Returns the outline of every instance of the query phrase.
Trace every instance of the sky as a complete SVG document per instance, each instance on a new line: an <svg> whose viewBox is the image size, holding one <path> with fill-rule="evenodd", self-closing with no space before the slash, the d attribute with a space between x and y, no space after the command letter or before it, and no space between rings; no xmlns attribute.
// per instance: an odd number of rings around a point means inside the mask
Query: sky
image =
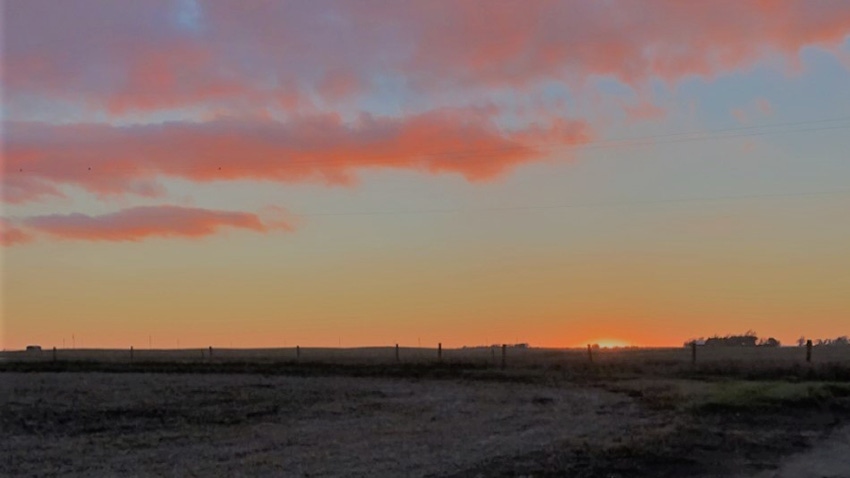
<svg viewBox="0 0 850 478"><path fill-rule="evenodd" d="M640 346L679 346L689 338L754 331L783 341L850 335L850 2L842 0L594 1L394 1L2 0L2 168L0 342L6 350L36 343L46 347L244 347L393 345L443 347L522 342L547 348L613 341Z"/></svg>

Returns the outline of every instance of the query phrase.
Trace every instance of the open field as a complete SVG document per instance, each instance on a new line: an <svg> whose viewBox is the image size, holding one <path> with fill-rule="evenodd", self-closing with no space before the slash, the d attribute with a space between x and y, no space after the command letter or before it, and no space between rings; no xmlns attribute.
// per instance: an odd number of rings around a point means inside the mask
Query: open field
<svg viewBox="0 0 850 478"><path fill-rule="evenodd" d="M210 357L210 348L180 349L129 349L57 349L56 359L73 361L128 362L132 359L139 361L195 362L211 361L221 362L234 361L267 362L298 361L303 363L318 362L345 364L387 364L396 362L395 347L325 348L290 348L244 349L213 348ZM697 347L697 362L701 364L737 364L741 366L755 366L786 365L805 362L806 352L805 347ZM593 350L593 362L599 364L621 364L628 363L646 366L656 365L691 364L691 348L602 348ZM444 348L439 356L437 348L400 347L398 359L403 363L432 363L438 360L449 363L456 362L484 365L500 365L502 352L500 347L474 347L455 349ZM582 348L553 349L506 347L506 364L510 367L545 367L587 363L589 354ZM813 348L812 364L839 363L850 364L850 346L823 346ZM53 352L49 347L39 351L0 351L0 361L49 361L53 359Z"/></svg>
<svg viewBox="0 0 850 478"><path fill-rule="evenodd" d="M286 354L295 350L213 350L213 357L200 358L201 351L135 351L132 364L123 351L63 350L54 363L51 351L3 353L0 363L0 427L4 435L0 451L0 475L41 476L55 474L78 476L107 475L470 476L847 476L845 444L850 432L850 365L846 349L816 349L809 365L801 348L699 350L697 365L690 364L690 350L601 350L590 364L586 351L508 349L504 371L489 349L443 350L442 363L436 361L436 350L400 349L400 364L395 361L393 348L367 349L302 349L300 360Z"/></svg>
<svg viewBox="0 0 850 478"><path fill-rule="evenodd" d="M440 356L434 348L400 348L397 361L394 346L340 349L326 348L224 349L192 349L131 350L101 349L70 349L34 351L0 351L0 371L94 371L117 372L150 371L224 373L308 374L407 375L414 373L437 372L440 376L453 369L473 370L485 374L502 368L502 351L500 347L483 347L442 350ZM600 349L592 351L592 361L585 349L506 348L504 357L505 373L525 375L556 372L575 378L582 376L605 378L644 377L778 379L805 379L850 380L850 347L814 347L811 362L806 362L805 347L699 347L695 364L689 348L646 349L642 348Z"/></svg>

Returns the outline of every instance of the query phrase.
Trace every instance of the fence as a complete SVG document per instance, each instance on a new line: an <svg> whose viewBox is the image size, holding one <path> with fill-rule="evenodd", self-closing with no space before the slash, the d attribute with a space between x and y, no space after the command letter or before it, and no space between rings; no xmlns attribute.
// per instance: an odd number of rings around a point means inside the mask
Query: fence
<svg viewBox="0 0 850 478"><path fill-rule="evenodd" d="M702 346L692 343L687 347L654 349L634 348L609 349L587 346L584 352L580 349L550 349L519 347L507 345L445 349L440 342L435 348L417 347L403 347L398 344L388 347L338 348L303 348L297 345L290 348L258 349L207 348L173 350L129 349L59 349L4 352L0 353L0 360L13 361L97 361L139 363L144 362L173 361L185 363L243 361L276 362L370 364L464 363L503 369L529 367L574 366L578 365L603 367L613 363L630 363L640 365L689 364L693 366L704 364L731 363L754 365L850 363L850 346L814 346L810 341L801 347L738 347Z"/></svg>

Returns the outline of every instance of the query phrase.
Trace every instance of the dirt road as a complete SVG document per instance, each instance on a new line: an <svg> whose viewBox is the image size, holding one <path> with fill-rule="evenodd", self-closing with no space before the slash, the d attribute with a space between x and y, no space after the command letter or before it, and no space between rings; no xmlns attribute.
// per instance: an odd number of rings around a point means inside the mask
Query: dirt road
<svg viewBox="0 0 850 478"><path fill-rule="evenodd" d="M812 449L802 453L790 456L781 463L778 470L760 474L757 478L850 478L850 426L835 431L823 441L815 445Z"/></svg>

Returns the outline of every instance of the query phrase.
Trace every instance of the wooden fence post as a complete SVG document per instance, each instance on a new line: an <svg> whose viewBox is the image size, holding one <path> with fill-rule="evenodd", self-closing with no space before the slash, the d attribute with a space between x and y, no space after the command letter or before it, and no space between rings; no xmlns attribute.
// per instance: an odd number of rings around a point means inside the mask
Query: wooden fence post
<svg viewBox="0 0 850 478"><path fill-rule="evenodd" d="M130 352L129 350L130 356L130 362L132 363L134 359L134 350L133 346L130 346Z"/></svg>
<svg viewBox="0 0 850 478"><path fill-rule="evenodd" d="M300 346L296 345L296 360L300 360L300 356L301 354L300 350Z"/></svg>
<svg viewBox="0 0 850 478"><path fill-rule="evenodd" d="M212 359L213 354L213 350L212 346L209 346L208 350L209 354L209 358Z"/></svg>
<svg viewBox="0 0 850 478"><path fill-rule="evenodd" d="M587 344L587 348L588 358L590 363L594 363L593 362L592 348L590 344Z"/></svg>
<svg viewBox="0 0 850 478"><path fill-rule="evenodd" d="M813 345L812 340L807 340L806 345L806 360L809 364L811 361L812 351L812 347Z"/></svg>
<svg viewBox="0 0 850 478"><path fill-rule="evenodd" d="M507 346L506 344L502 344L501 363L501 368L503 371L506 367L506 354Z"/></svg>
<svg viewBox="0 0 850 478"><path fill-rule="evenodd" d="M440 343L438 343L438 361L441 361L442 359L442 344Z"/></svg>
<svg viewBox="0 0 850 478"><path fill-rule="evenodd" d="M691 344L692 360L692 364L696 365L697 355L697 346L696 341L692 341Z"/></svg>
<svg viewBox="0 0 850 478"><path fill-rule="evenodd" d="M55 362L57 361L57 348L54 346L52 350L52 361Z"/></svg>
<svg viewBox="0 0 850 478"><path fill-rule="evenodd" d="M399 362L400 360L399 349L399 345L397 344L395 344L395 358L396 362Z"/></svg>

